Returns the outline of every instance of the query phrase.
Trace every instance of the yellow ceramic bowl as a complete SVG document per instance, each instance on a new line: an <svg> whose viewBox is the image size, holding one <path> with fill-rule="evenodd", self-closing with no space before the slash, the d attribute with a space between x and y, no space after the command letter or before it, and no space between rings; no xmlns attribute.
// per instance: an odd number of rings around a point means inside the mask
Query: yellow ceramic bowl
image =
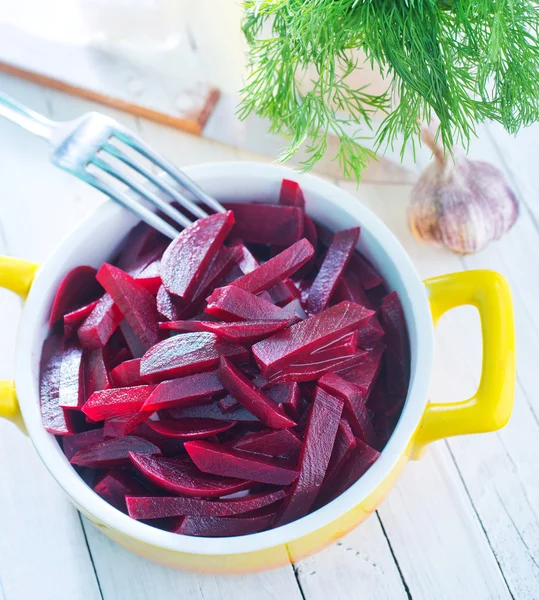
<svg viewBox="0 0 539 600"><path fill-rule="evenodd" d="M39 407L39 360L52 301L59 282L72 267L85 264L97 267L111 256L135 221L134 217L111 202L104 205L67 236L47 263L41 267L9 257L0 258L0 284L26 299L21 319L16 355L15 381L0 384L0 415L16 421L27 431L44 463L81 512L107 535L129 549L162 564L193 570L226 573L235 573L275 567L304 557L327 546L363 521L375 509L392 486L408 459L418 457L429 442L449 436L497 430L507 423L512 409L515 381L514 330L511 297L506 281L498 274L487 271L466 272L441 277L422 282L403 248L387 228L367 209L355 199L336 187L313 176L299 175L281 167L252 163L205 164L185 170L209 192L220 200L249 201L276 201L282 177L297 179L305 192L308 213L315 219L333 230L359 225L363 228L358 248L367 255L389 284L401 297L409 329L411 349L411 380L405 406L397 427L379 459L361 479L337 499L310 515L277 529L240 537L214 539L183 536L162 531L131 519L102 500L79 478L66 459L54 438L42 428ZM433 323L449 309L466 304L475 305L480 313L483 337L483 364L480 385L474 397L452 404L428 403L428 394L433 362Z"/></svg>

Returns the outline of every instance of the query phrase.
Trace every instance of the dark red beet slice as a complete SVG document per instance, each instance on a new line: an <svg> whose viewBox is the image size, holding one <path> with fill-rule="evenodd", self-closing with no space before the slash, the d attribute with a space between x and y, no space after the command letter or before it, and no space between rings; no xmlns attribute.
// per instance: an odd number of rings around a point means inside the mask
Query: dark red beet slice
<svg viewBox="0 0 539 600"><path fill-rule="evenodd" d="M159 455L161 452L159 448L147 440L136 436L125 436L106 440L80 450L71 458L70 462L75 465L93 468L112 468L125 466L130 464L129 455L130 451L142 454Z"/></svg>
<svg viewBox="0 0 539 600"><path fill-rule="evenodd" d="M169 320L178 320L180 317L189 305L187 302L178 297L173 296L167 292L167 291L162 284L157 292L156 301L156 305L158 313Z"/></svg>
<svg viewBox="0 0 539 600"><path fill-rule="evenodd" d="M339 424L332 453L324 481L324 486L331 485L332 480L336 477L346 462L350 457L357 443L352 430L346 419L342 418Z"/></svg>
<svg viewBox="0 0 539 600"><path fill-rule="evenodd" d="M61 360L59 389L58 402L60 407L64 409L80 409L85 401L82 362L83 350L76 342L66 342Z"/></svg>
<svg viewBox="0 0 539 600"><path fill-rule="evenodd" d="M238 253L237 258L237 264L242 273L245 274L249 273L259 267L259 263L252 254L249 250L243 243L239 242L235 242L234 247L236 248Z"/></svg>
<svg viewBox="0 0 539 600"><path fill-rule="evenodd" d="M228 323L204 321L188 321L176 321L160 323L162 329L186 332L206 331L214 333L224 339L242 344L246 344L255 342L274 334L288 326L289 320L271 321L259 321L237 322Z"/></svg>
<svg viewBox="0 0 539 600"><path fill-rule="evenodd" d="M316 361L337 358L354 354L357 348L358 335L358 331L353 331L330 343L314 350L308 357L310 359L314 362ZM307 359L306 355L304 358Z"/></svg>
<svg viewBox="0 0 539 600"><path fill-rule="evenodd" d="M286 414L282 408L277 405L236 367L231 363L225 357L221 357L218 373L220 380L227 391L241 404L250 412L259 418L260 421L270 427L277 429L282 428L292 427L296 424Z"/></svg>
<svg viewBox="0 0 539 600"><path fill-rule="evenodd" d="M337 374L332 373L322 376L318 383L320 387L330 394L337 396L344 402L345 414L356 435L368 444L372 446L376 447L377 443L375 432L370 420L369 412L363 398L361 390L355 385L345 380Z"/></svg>
<svg viewBox="0 0 539 600"><path fill-rule="evenodd" d="M133 358L141 358L145 352L145 347L133 330L129 325L125 318L121 322L119 326L119 330L117 330L116 334L120 334L123 338L123 342L130 352Z"/></svg>
<svg viewBox="0 0 539 600"><path fill-rule="evenodd" d="M204 312L226 321L231 321L290 320L290 314L282 308L276 306L264 299L232 285L222 288L217 288L207 299L208 304Z"/></svg>
<svg viewBox="0 0 539 600"><path fill-rule="evenodd" d="M201 472L190 460L149 456L134 452L130 454L131 463L150 481L168 491L190 497L216 497L225 496L252 487L252 482L235 478L221 477Z"/></svg>
<svg viewBox="0 0 539 600"><path fill-rule="evenodd" d="M162 283L160 275L160 259L158 258L150 263L135 276L136 281L146 289L151 295L156 295Z"/></svg>
<svg viewBox="0 0 539 600"><path fill-rule="evenodd" d="M144 255L158 242L159 234L153 229L143 222L139 222L127 235L122 245L122 250L117 261L118 267L125 271L133 269L143 255Z"/></svg>
<svg viewBox="0 0 539 600"><path fill-rule="evenodd" d="M271 492L264 492L236 499L224 500L208 500L196 498L168 497L146 497L128 496L126 500L129 516L135 519L151 519L187 515L204 517L208 516L215 517L231 516L263 508L283 499L286 495L283 489Z"/></svg>
<svg viewBox="0 0 539 600"><path fill-rule="evenodd" d="M348 302L343 302L309 319L300 322L266 339L255 344L252 348L253 354L264 376L268 376L280 369L292 363L297 356L304 356L321 347L364 325L374 313L364 307Z"/></svg>
<svg viewBox="0 0 539 600"><path fill-rule="evenodd" d="M336 303L347 300L351 301L369 308L373 308L369 299L359 280L356 272L352 271L350 267L342 275L342 276L338 284L332 297L332 302Z"/></svg>
<svg viewBox="0 0 539 600"><path fill-rule="evenodd" d="M343 493L360 478L379 457L381 453L366 444L361 439L356 439L356 446L349 458L333 480L332 490L327 500L331 500Z"/></svg>
<svg viewBox="0 0 539 600"><path fill-rule="evenodd" d="M299 386L297 382L292 382L273 385L265 389L268 396L275 402L283 407L287 414L293 418L297 416L298 412L300 397L301 396Z"/></svg>
<svg viewBox="0 0 539 600"><path fill-rule="evenodd" d="M87 401L83 406L82 410L87 416L96 421L132 414L140 410L146 400L154 387L147 385L137 386L122 388L114 388L95 392Z"/></svg>
<svg viewBox="0 0 539 600"><path fill-rule="evenodd" d="M280 457L295 461L299 453L301 446L301 442L297 435L290 430L285 429L279 430L265 430L248 434L240 438L232 445L234 449L258 453L275 457Z"/></svg>
<svg viewBox="0 0 539 600"><path fill-rule="evenodd" d="M245 535L255 533L270 528L275 515L272 513L255 516L231 517L200 517L188 516L184 517L180 524L174 531L174 533L191 536L210 537L225 537Z"/></svg>
<svg viewBox="0 0 539 600"><path fill-rule="evenodd" d="M138 359L127 360L121 363L111 371L111 377L113 382L116 387L128 387L141 385L144 383L140 377L140 364L141 358L136 358Z"/></svg>
<svg viewBox="0 0 539 600"><path fill-rule="evenodd" d="M231 396L232 395L228 395L218 401L218 405L221 411L225 413L229 411L237 408L240 406L236 399Z"/></svg>
<svg viewBox="0 0 539 600"><path fill-rule="evenodd" d="M311 244L306 239L302 239L255 269L249 273L234 281L231 285L238 287L255 294L268 289L287 278L294 273L314 255L314 250Z"/></svg>
<svg viewBox="0 0 539 600"><path fill-rule="evenodd" d="M55 335L46 339L43 346L40 369L40 403L43 426L51 433L64 436L75 433L75 426L73 412L65 410L59 406L59 391L61 376L60 377L64 341L62 335Z"/></svg>
<svg viewBox="0 0 539 600"><path fill-rule="evenodd" d="M147 421L150 416L150 413L143 413L138 412L108 419L105 420L103 430L104 438L118 437L128 435L134 432L136 428Z"/></svg>
<svg viewBox="0 0 539 600"><path fill-rule="evenodd" d="M139 482L127 473L110 471L93 487L94 491L111 505L124 512L127 512L126 499L126 495L130 496L141 495L149 491Z"/></svg>
<svg viewBox="0 0 539 600"><path fill-rule="evenodd" d="M382 324L386 334L387 349L386 354L387 376L387 381L388 391L392 394L398 396L405 396L407 392L410 374L409 348L406 324L400 299L395 291L385 297L380 308L380 316Z"/></svg>
<svg viewBox="0 0 539 600"><path fill-rule="evenodd" d="M96 306L99 300L94 301L65 315L64 316L64 335L66 339L72 338L76 333L78 326L86 319Z"/></svg>
<svg viewBox="0 0 539 600"><path fill-rule="evenodd" d="M276 526L280 526L300 518L308 513L316 499L325 477L332 453L344 405L341 400L328 394L322 388L317 388L308 418L298 464L299 474L298 478L293 485L276 521Z"/></svg>
<svg viewBox="0 0 539 600"><path fill-rule="evenodd" d="M303 234L303 212L300 208L294 207L274 205L234 203L225 203L226 208L233 211L236 222L231 234L247 243L264 244L271 244L281 246L289 246L300 240Z"/></svg>
<svg viewBox="0 0 539 600"><path fill-rule="evenodd" d="M352 258L350 265L350 267L357 275L362 286L366 290L372 289L383 283L383 280L373 267L367 262L367 260L356 253Z"/></svg>
<svg viewBox="0 0 539 600"><path fill-rule="evenodd" d="M49 325L51 327L66 314L72 312L80 307L88 304L102 294L103 290L95 278L97 272L94 268L87 266L80 266L71 270L63 279L58 288L51 310Z"/></svg>
<svg viewBox="0 0 539 600"><path fill-rule="evenodd" d="M89 350L101 348L105 346L123 318L122 312L118 308L109 294L104 294L92 311L84 321L78 331L78 337L83 347Z"/></svg>
<svg viewBox="0 0 539 600"><path fill-rule="evenodd" d="M360 228L358 227L336 232L320 269L310 289L306 305L307 312L311 314L317 314L326 309L341 277L350 260L360 235Z"/></svg>
<svg viewBox="0 0 539 600"><path fill-rule="evenodd" d="M296 299L300 299L301 295L298 289L291 279L286 279L269 289L268 291L274 303L280 306L286 305Z"/></svg>
<svg viewBox="0 0 539 600"><path fill-rule="evenodd" d="M384 352L384 346L379 346L363 353L362 354L362 360L350 367L342 368L338 368L334 370L344 379L356 385L360 390L365 401L367 401L373 386L380 371L381 365L381 358Z"/></svg>
<svg viewBox="0 0 539 600"><path fill-rule="evenodd" d="M168 292L189 301L193 296L202 280L206 269L223 244L234 223L234 215L231 211L224 213L219 213L197 220L189 227L183 230L169 246L163 255L161 265L161 275L164 286Z"/></svg>
<svg viewBox="0 0 539 600"><path fill-rule="evenodd" d="M176 377L199 373L217 367L220 356L226 356L237 362L244 362L248 360L249 354L248 350L234 343L220 339L214 333L187 333L172 337L157 344L144 355L141 361L141 378L149 382L157 382Z"/></svg>
<svg viewBox="0 0 539 600"><path fill-rule="evenodd" d="M290 485L298 476L297 470L286 462L260 455L234 450L223 446L202 441L185 443L185 448L193 461L201 471L225 477L238 477L272 485Z"/></svg>
<svg viewBox="0 0 539 600"><path fill-rule="evenodd" d="M283 179L280 192L279 200L279 204L298 207L304 210L305 208L305 199L300 185L296 182L291 180Z"/></svg>
<svg viewBox="0 0 539 600"><path fill-rule="evenodd" d="M145 350L157 343L159 339L158 318L155 298L139 283L128 274L114 266L104 263L99 270L97 276L98 280L113 299Z"/></svg>
<svg viewBox="0 0 539 600"><path fill-rule="evenodd" d="M147 399L141 410L146 411L153 412L157 410L191 406L208 403L211 397L224 392L224 388L218 376L216 371L211 371L178 378L160 383L152 392Z"/></svg>
<svg viewBox="0 0 539 600"><path fill-rule="evenodd" d="M63 437L62 444L64 453L69 461L77 451L100 442L103 440L103 429L99 428Z"/></svg>
<svg viewBox="0 0 539 600"><path fill-rule="evenodd" d="M210 293L217 283L229 272L232 267L242 255L242 250L234 246L230 248L222 248L215 257L202 279L198 287L193 296L193 303L203 300L208 293Z"/></svg>
<svg viewBox="0 0 539 600"><path fill-rule="evenodd" d="M149 427L146 422L137 426L133 432L133 435L143 438L151 442L160 448L164 456L173 456L177 457L183 454L187 456L183 446L183 441L172 438L168 438L158 433ZM108 421L110 422L105 421L105 425L114 420ZM116 434L112 437L118 437Z"/></svg>
<svg viewBox="0 0 539 600"><path fill-rule="evenodd" d="M154 421L148 421L148 425L157 432L167 437L188 440L201 439L224 432L232 428L237 423L233 421L228 422L220 420L195 418L187 418L183 419L164 420Z"/></svg>
<svg viewBox="0 0 539 600"><path fill-rule="evenodd" d="M104 358L103 349L97 349L97 350L86 352L83 357L84 389L85 400L88 398L96 391L107 389L111 387L111 382L106 364Z"/></svg>
<svg viewBox="0 0 539 600"><path fill-rule="evenodd" d="M358 336L357 341L358 348L359 347L367 349L372 348L378 344L384 335L384 331L375 315L373 316L369 322L362 328L357 331Z"/></svg>
<svg viewBox="0 0 539 600"><path fill-rule="evenodd" d="M234 421L240 423L259 423L258 418L236 402L231 396L227 396L218 402L197 406L182 408L171 409L170 411L166 411L166 418L178 419L187 418L201 418L214 419L228 421ZM231 407L223 410L219 407L226 402L228 397L228 402L234 400L235 404Z"/></svg>
<svg viewBox="0 0 539 600"><path fill-rule="evenodd" d="M133 359L132 355L128 349L124 347L116 348L109 347L108 350L108 365L110 369L113 369L120 364L126 361ZM123 343L123 339L122 341L119 343Z"/></svg>

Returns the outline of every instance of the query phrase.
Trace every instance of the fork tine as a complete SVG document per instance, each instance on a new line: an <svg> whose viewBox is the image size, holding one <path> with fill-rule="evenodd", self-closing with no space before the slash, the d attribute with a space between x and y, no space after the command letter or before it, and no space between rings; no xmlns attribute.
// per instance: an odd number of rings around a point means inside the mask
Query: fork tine
<svg viewBox="0 0 539 600"><path fill-rule="evenodd" d="M168 184L162 178L155 175L148 169L134 160L120 149L109 143L105 143L101 149L118 159L136 171L144 177L152 182L153 184L171 197L194 215L201 218L209 215L195 203Z"/></svg>
<svg viewBox="0 0 539 600"><path fill-rule="evenodd" d="M143 186L138 183L132 178L125 175L120 172L107 162L97 157L91 158L91 164L101 169L127 186L139 194L143 198L158 208L177 223L183 227L187 227L191 225L192 221L178 211L167 202Z"/></svg>
<svg viewBox="0 0 539 600"><path fill-rule="evenodd" d="M158 166L183 187L189 191L200 201L217 212L226 212L226 209L216 200L210 196L189 177L170 162L155 152L142 140L128 131L122 128L114 131L113 136L140 152L144 156Z"/></svg>
<svg viewBox="0 0 539 600"><path fill-rule="evenodd" d="M160 217L131 197L126 193L121 192L91 173L85 170L84 176L80 175L88 183L105 194L109 196L119 204L132 212L141 219L169 238L174 239L178 236L179 232Z"/></svg>

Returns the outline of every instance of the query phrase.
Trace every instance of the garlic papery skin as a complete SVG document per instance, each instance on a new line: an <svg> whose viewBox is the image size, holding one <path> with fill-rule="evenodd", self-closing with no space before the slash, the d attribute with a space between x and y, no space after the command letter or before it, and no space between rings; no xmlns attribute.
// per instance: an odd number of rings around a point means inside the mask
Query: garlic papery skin
<svg viewBox="0 0 539 600"><path fill-rule="evenodd" d="M411 193L411 203L408 210L408 222L413 235L419 240L443 246L458 254L469 254L479 251L491 241L499 238L512 227L518 215L518 202L503 174L492 165L482 162L469 160L460 152L454 151L453 156L445 155L435 145L430 132L424 132L423 139L434 151L435 161L423 172Z"/></svg>

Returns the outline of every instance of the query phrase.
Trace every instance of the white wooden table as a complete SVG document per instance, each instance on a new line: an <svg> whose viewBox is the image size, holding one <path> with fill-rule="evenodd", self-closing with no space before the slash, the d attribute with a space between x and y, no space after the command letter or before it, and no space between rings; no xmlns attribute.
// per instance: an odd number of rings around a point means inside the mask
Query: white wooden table
<svg viewBox="0 0 539 600"><path fill-rule="evenodd" d="M507 599L539 599L539 395L537 386L539 343L539 208L537 179L538 129L530 129L513 141L496 127L482 128L470 154L502 167L521 200L521 216L511 233L476 256L460 258L443 251L421 246L409 234L404 220L411 184L384 184L379 172L357 190L355 184L338 181L377 213L401 240L424 278L462 269L490 268L503 272L513 289L518 341L518 378L514 413L509 426L499 433L458 438L435 444L421 461L409 465L400 481L376 513L359 528L322 553L294 565L273 571L238 577L221 577L173 571L138 558L108 540L76 512L40 461L29 440L9 423L0 422L0 600L162 600L172 598L186 600L298 600L355 599L376 600ZM43 144L5 121L0 121L0 252L39 262L45 261L64 233L104 200L97 192L49 165ZM437 334L436 365L431 396L438 401L461 399L475 390L481 354L477 319L472 310L458 309L443 319ZM180 166L204 161L257 158L239 151L112 111L106 111L142 134L144 138ZM67 119L101 107L1 75L0 88L53 118ZM13 295L0 290L0 379L13 373L13 348L20 303Z"/></svg>

